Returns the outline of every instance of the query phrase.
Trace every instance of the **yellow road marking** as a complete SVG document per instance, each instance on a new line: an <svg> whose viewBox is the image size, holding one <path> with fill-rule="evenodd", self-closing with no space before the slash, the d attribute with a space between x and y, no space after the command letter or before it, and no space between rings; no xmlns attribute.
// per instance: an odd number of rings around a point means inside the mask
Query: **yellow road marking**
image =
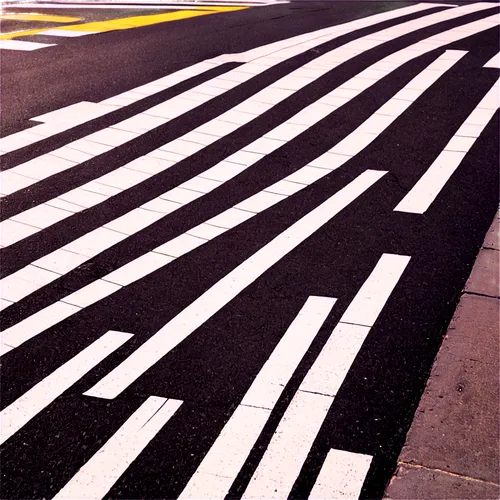
<svg viewBox="0 0 500 500"><path fill-rule="evenodd" d="M0 34L0 40L5 40L12 39L18 37L32 35L40 33L47 30L52 28L42 28L44 29L39 29L27 30L12 32L8 33Z"/></svg>
<svg viewBox="0 0 500 500"><path fill-rule="evenodd" d="M57 29L62 30L96 32L104 32L116 30L122 30L144 26L180 20L194 17L226 12L246 9L248 7L222 7L215 6L210 8L202 7L198 7L188 10L183 10L159 14L139 16L87 23L62 26L58 26ZM8 39L42 33L54 27L48 28L19 31L4 34L0 34L0 40Z"/></svg>
<svg viewBox="0 0 500 500"><path fill-rule="evenodd" d="M174 21L200 16L213 14L226 11L216 10L195 9L197 10L185 10L151 15L147 15L110 20L61 27L59 29L80 31L99 32L103 32L115 30L120 30ZM240 10L246 7L238 7L231 10Z"/></svg>
<svg viewBox="0 0 500 500"><path fill-rule="evenodd" d="M67 23L76 22L81 20L81 18L64 16L54 15L49 15L34 13L13 13L11 14L1 14L0 19L5 20L32 21L54 22L61 23Z"/></svg>

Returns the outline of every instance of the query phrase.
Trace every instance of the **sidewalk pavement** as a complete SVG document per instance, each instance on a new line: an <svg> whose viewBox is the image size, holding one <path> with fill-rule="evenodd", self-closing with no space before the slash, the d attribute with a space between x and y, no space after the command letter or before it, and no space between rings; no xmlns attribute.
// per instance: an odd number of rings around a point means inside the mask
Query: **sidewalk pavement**
<svg viewBox="0 0 500 500"><path fill-rule="evenodd" d="M499 380L500 376L499 345L500 291L499 287L500 219L497 214L483 244L439 352L399 459L395 474L386 490L385 498L393 500L443 499L500 499L499 445Z"/></svg>

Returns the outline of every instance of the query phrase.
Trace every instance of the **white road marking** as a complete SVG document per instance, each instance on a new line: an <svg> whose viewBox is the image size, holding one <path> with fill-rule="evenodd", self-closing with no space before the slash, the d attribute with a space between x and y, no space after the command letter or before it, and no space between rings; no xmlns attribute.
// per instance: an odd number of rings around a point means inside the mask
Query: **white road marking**
<svg viewBox="0 0 500 500"><path fill-rule="evenodd" d="M121 476L182 405L182 401L151 396L134 412L120 428L76 474L59 492L54 498L59 500L78 499L98 500L103 498Z"/></svg>
<svg viewBox="0 0 500 500"><path fill-rule="evenodd" d="M280 422L277 429L242 498L275 499L287 498L295 481L298 476L335 397L372 326L362 326L346 322L346 320L364 322L367 316L377 318L408 264L411 257L387 254L383 254L369 277L351 303L301 384Z"/></svg>
<svg viewBox="0 0 500 500"><path fill-rule="evenodd" d="M419 214L424 214L437 197L448 181L459 166L469 150L499 108L500 90L500 80L497 81L461 126L441 153L419 180L396 207L395 211Z"/></svg>
<svg viewBox="0 0 500 500"><path fill-rule="evenodd" d="M2 444L25 425L40 412L104 359L130 339L132 334L113 331L109 331L41 381L0 412L0 444Z"/></svg>
<svg viewBox="0 0 500 500"><path fill-rule="evenodd" d="M373 25L382 21L429 9L442 4L418 4L404 8L378 14L339 25L308 33L255 48L239 54L228 54L207 60L105 100L98 104L88 103L92 106L106 106L109 112L133 103L149 95L159 92L226 62L241 61L249 64L246 79L249 79L283 60L294 56L308 49L306 45L312 42L319 44L334 35L339 36L350 31ZM52 112L53 117L62 118L63 123L54 122L48 125L39 125L3 138L0 147L0 155L29 145L92 119L85 116L85 102L77 104ZM196 105L189 98L197 94L197 90L211 84L217 86L219 80L226 83L226 89L233 88L244 80L230 82L232 74L245 72L245 67L240 67L166 101L161 107L155 106L153 110L167 107L170 111L179 105L184 105L186 110L193 109ZM73 148L82 142L81 139L60 148L64 150ZM266 66L265 61L273 53L275 60ZM286 57L280 59L280 51L286 51ZM120 124L116 124L112 128L120 128ZM79 110L83 108L83 119ZM32 184L41 179L33 179ZM22 44L32 42L16 42ZM164 118L164 124L169 120ZM167 117L173 119L174 115ZM182 114L181 108L178 115ZM205 102L209 99L205 96ZM35 116L34 121L39 120Z"/></svg>
<svg viewBox="0 0 500 500"><path fill-rule="evenodd" d="M304 305L260 371L242 400L179 497L179 499L224 498L258 438L280 396L331 310L337 299L325 297L309 297Z"/></svg>
<svg viewBox="0 0 500 500"><path fill-rule="evenodd" d="M182 154L178 159L183 159L254 119L292 94L326 73L349 58L393 38L395 27L379 32L380 39L367 38L362 51L358 43L350 42L323 55L279 80L218 117L158 149ZM255 48L250 62L245 64L150 108L140 114L87 136L84 140L92 144L97 143L105 146L104 151L83 150L91 157L124 144L159 125L153 123L137 131L137 122L143 123L145 116L161 119L163 124L190 111L276 65L309 49L311 34L293 47L281 48L282 44ZM39 169L37 165L61 153L65 155L83 140L79 139L56 150L7 170L11 174L19 174L32 179L29 185L76 166L75 162L59 166L56 172ZM353 29L357 29L402 15L399 10L385 13L326 29L327 35L320 36L313 32L315 45L338 37ZM157 90L156 81L102 101L98 106L122 106L130 104ZM27 141L34 141L42 129L38 126L2 139L2 150L16 149ZM79 103L68 108L54 112L59 117L80 120L76 107L83 103ZM167 82L178 82L179 74L184 75L197 70L192 67L165 78ZM255 103L265 106L258 112L242 112L250 104ZM427 3L405 8L406 13L427 9ZM211 64L213 68L221 63L213 60L196 65L205 69ZM434 18L435 14L428 17L428 25L439 21L442 17ZM5 186L0 188L3 195L13 194L17 190L7 190ZM206 141L199 143L199 132L205 132ZM309 68L311 74L298 78ZM126 165L117 169L129 173ZM226 133L220 133L221 125L226 127ZM103 182L103 176L92 182ZM238 115L238 122L234 123L234 115ZM156 156L154 151L146 156ZM130 129L126 134L122 127ZM87 189L85 185L76 190ZM61 129L56 122L57 132ZM197 138L193 137L193 133L198 133ZM244 53L244 59L248 58L248 54ZM180 81L190 77L185 75ZM294 90L286 90L291 85ZM351 51L350 46L358 47ZM0 176L3 182L4 171ZM36 212L37 206L30 210ZM406 25L417 21L409 21ZM267 55L257 57L261 53Z"/></svg>
<svg viewBox="0 0 500 500"><path fill-rule="evenodd" d="M240 124L249 122L257 116L237 110L253 100L254 96L226 113L194 130L151 153L86 184L45 203L27 210L24 223L31 228L37 226L33 219L44 220L44 226L37 229L40 230L57 221L68 217L77 212L98 204L117 193L102 194L101 198L95 197L93 202L83 204L80 208L76 207L71 211L55 208L54 218L39 217L38 212L45 210L44 205L53 205L55 201L64 202L69 198L80 197L104 183L112 186L119 191L136 185L150 176L170 168L173 164L202 149L205 145L213 143L221 137L239 128ZM416 57L455 40L463 38L470 34L490 27L492 22L497 22L496 16L491 17L446 32L445 41L441 38L443 34L436 35L405 49L399 51L376 63L316 102L305 108L289 120L253 143L245 147L243 151L252 150L262 140L274 138L281 133L289 140L321 119L338 107L353 98L395 68ZM76 165L69 162L56 167L56 172L54 172L54 161L51 161L48 172L36 164L44 159L41 157L0 174L3 181L0 188L4 195L26 187L32 182L25 175L33 175L28 165L32 163L39 173L36 177L43 178ZM371 136L380 126L380 118L378 128L374 123L362 139L359 135L354 142L348 144L344 141L337 145L335 151L345 155L362 140L370 142ZM396 117L406 109L405 100L410 102L416 98L407 93L398 95L402 102L391 102L392 108L400 108L399 112L383 108L379 113L387 113ZM152 171L143 171L142 179L134 168L144 168L144 162L152 157L155 163L161 164ZM23 231L8 231L9 238L2 245L7 246L23 239ZM439 57L444 68L450 65L445 58L455 59L457 54L464 54L460 51L447 51L447 55ZM169 196L171 201L178 192L186 193L182 185L159 197ZM124 131L114 130L111 140L99 139L110 144L104 148L111 149L116 142L114 134L123 134ZM284 144L275 139L271 148L267 142L267 151L271 152ZM229 130L217 132L221 124L229 125ZM117 176L127 181L127 185L117 184ZM383 36L380 31L378 35L382 40L386 35L390 39L394 34L390 32ZM238 162L237 153L225 160ZM2 222L0 226L10 224L16 219L12 218ZM423 80L419 86L424 89L428 87ZM297 126L291 133L289 127L284 129L288 125ZM378 78L373 79L373 70L377 70ZM102 130L101 135L109 134L109 130ZM342 97L345 91L349 91L349 97ZM30 229L29 235L36 234L36 230ZM127 139L119 137L118 144ZM417 86L412 93L418 96ZM139 114L132 119L142 119ZM249 167L253 162L245 161ZM191 149L186 152L187 144ZM315 118L306 118L312 114ZM23 175L16 177L16 172ZM228 121L222 120L227 116ZM436 68L438 72L443 68ZM304 71L306 66L299 70ZM126 213L123 218L129 217ZM166 157L166 161L160 161Z"/></svg>
<svg viewBox="0 0 500 500"><path fill-rule="evenodd" d="M386 172L367 170L357 178L293 224L216 283L188 306L143 344L130 356L85 394L110 399L114 398L193 332L281 259L304 241L362 194L382 177Z"/></svg>
<svg viewBox="0 0 500 500"><path fill-rule="evenodd" d="M0 146L0 154L5 154L40 141L80 124L84 123L128 105L135 101L128 100L120 103L110 104L105 99L102 103L80 102L53 111L41 116L33 117L32 121L41 121L42 123L28 129L3 137ZM136 88L128 92L133 92L137 100L148 96L150 89L153 94L162 91L186 80L220 65L218 62L204 61L161 78ZM90 155L88 159L106 151L101 144L80 139L40 157L35 160L42 160L46 158L52 158L61 154L67 154L74 150L85 148ZM34 161L25 164L34 165ZM33 173L38 169L33 168ZM33 177L30 183L33 184Z"/></svg>
<svg viewBox="0 0 500 500"><path fill-rule="evenodd" d="M50 44L34 42L23 41L17 40L0 40L0 49L4 50L27 51L32 51L52 46L55 44ZM2 138L3 143L4 138Z"/></svg>
<svg viewBox="0 0 500 500"><path fill-rule="evenodd" d="M311 500L342 499L351 500L359 498L364 481L369 469L372 460L372 456L333 449L330 449L309 497Z"/></svg>
<svg viewBox="0 0 500 500"><path fill-rule="evenodd" d="M241 223L281 200L301 190L344 164L376 138L452 65L464 55L464 51L447 51L418 75L359 127L329 151L301 169L198 226L175 238L108 274L101 280L124 286L153 272L169 262ZM53 252L0 281L5 299L15 302L59 277L59 273L63 274L77 267L98 251L116 243L120 237L116 232L103 232L104 228L100 228ZM78 305L82 295L96 302L106 295L95 293L95 286L102 292L106 284L98 285L99 279L62 300L60 307L49 306L3 331L0 335L4 354L9 349L16 347L79 310L71 310L66 303ZM216 184L200 186L189 184L196 180L215 179L219 182L227 181L248 167L224 161L184 184L188 187L210 191ZM175 203L163 199L163 195L128 213L134 214L143 209L156 211L164 215L171 213L189 201ZM41 283L32 283L37 266L53 272L45 274ZM199 196L203 194L179 187L169 192L184 192ZM350 144L349 155L336 153L339 147L345 152L346 143ZM414 89L414 93L404 99L400 98L406 89ZM367 129L370 133L369 141L360 140ZM92 250L83 245L86 240L95 245ZM284 124L265 135L270 135L288 124ZM248 160L239 160L250 164L254 161L252 157ZM165 254L164 262L156 254ZM53 307L57 308L57 315L50 312ZM139 216L138 220L147 223L147 219ZM80 199L65 198L85 204ZM308 111L307 107L294 117ZM294 129L293 134L300 133L300 129ZM84 258L76 252L85 252ZM384 115L390 107L390 115ZM265 195L275 196L263 199Z"/></svg>
<svg viewBox="0 0 500 500"><path fill-rule="evenodd" d="M500 52L499 52L490 59L484 66L486 68L493 68L500 69Z"/></svg>
<svg viewBox="0 0 500 500"><path fill-rule="evenodd" d="M49 29L51 30L43 31L41 34L44 36L67 37L77 37L96 34L98 32L82 31L69 30L57 29Z"/></svg>

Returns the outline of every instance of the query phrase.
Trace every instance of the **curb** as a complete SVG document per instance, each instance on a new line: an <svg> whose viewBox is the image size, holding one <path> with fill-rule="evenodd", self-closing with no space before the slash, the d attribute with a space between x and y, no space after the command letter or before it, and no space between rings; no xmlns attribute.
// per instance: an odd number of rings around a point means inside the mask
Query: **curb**
<svg viewBox="0 0 500 500"><path fill-rule="evenodd" d="M484 241L433 366L432 371L398 461L397 469L385 492L385 498L393 500L500 499L499 436L499 329L500 306L499 269L500 245L500 219L497 213Z"/></svg>

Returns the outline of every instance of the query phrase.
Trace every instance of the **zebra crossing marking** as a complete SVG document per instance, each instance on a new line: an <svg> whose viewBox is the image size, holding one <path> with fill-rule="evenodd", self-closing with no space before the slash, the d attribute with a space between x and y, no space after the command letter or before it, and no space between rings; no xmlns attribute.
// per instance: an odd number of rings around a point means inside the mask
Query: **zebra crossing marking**
<svg viewBox="0 0 500 500"><path fill-rule="evenodd" d="M150 396L127 420L113 436L109 439L53 498L58 500L77 499L100 500L105 496L119 478L175 414L182 405L182 401L160 397Z"/></svg>
<svg viewBox="0 0 500 500"><path fill-rule="evenodd" d="M280 499L288 497L336 395L372 327L399 281L409 262L411 257L389 254L383 254L372 272L350 304L302 382L285 412L251 480L242 497L246 499ZM347 491L342 492L341 498L345 495ZM360 326L367 322L369 326Z"/></svg>
<svg viewBox="0 0 500 500"><path fill-rule="evenodd" d="M242 467L288 382L335 304L336 299L327 297L313 297L309 297L271 354L225 426L178 498L182 499L209 498L224 498Z"/></svg>
<svg viewBox="0 0 500 500"><path fill-rule="evenodd" d="M323 155L274 184L125 265L35 314L16 324L2 334L2 343L10 335L3 347L8 351L49 327L156 270L234 227L321 179L356 155L373 141L403 113L427 89L465 55L465 51L447 50L360 126ZM267 498L288 496L337 393L372 327L407 267L410 256L384 254L345 312L302 382L280 421L278 427L243 497L248 498ZM278 235L200 296L84 394L99 398L114 398L259 277L383 177L386 172L368 170ZM174 212L181 205L198 199L247 167L307 130L326 110L318 107L299 114L301 123L286 122L243 148L233 159L244 163L232 163L227 159L173 189L178 197L173 200L158 197L135 209L132 216L107 223L99 229L124 230L120 241L158 219ZM183 403L175 400L151 396L137 411L149 405L155 407L146 420L155 427L148 433L148 425L125 424L55 497L102 498ZM372 456L331 449L310 495L313 499L325 491L334 491L339 495L359 496ZM284 386L272 381L279 372L272 370L262 383L269 391L260 390L241 402L241 419L244 436L237 444L244 463L269 415L267 406L273 407ZM36 415L56 398L65 390L97 364L101 358L92 356L93 365L88 370L80 362L68 380L66 372L77 358L100 341L103 336L5 409L0 416L27 398ZM66 250L51 256L61 273L31 265L13 279L14 286L27 287L17 292L18 301L29 288L29 294L71 270L75 262ZM351 79L352 88L343 84L332 99L350 99L367 89L374 73L385 67L385 75L409 60L403 49L381 60L379 66L373 65ZM199 149L183 137L158 150L164 159L136 159L127 168L140 184L145 180L139 169L161 170L171 167L179 147L186 148L182 156L187 158ZM436 35L414 45L411 49L420 55L498 24L492 16ZM460 128L475 136L462 135L466 139L475 139L482 131L499 105L491 109L493 88ZM204 494L212 488L217 499L227 488L222 481L202 468L190 480ZM24 416L7 419L6 440L33 417L27 409ZM454 137L444 149L449 152L469 150L474 141ZM79 205L60 196L47 207L77 212ZM287 358L287 380L291 377L299 357L303 355L295 338L293 355L298 359ZM92 183L112 197L122 186ZM85 245L100 245L91 240L97 236L110 237L109 230L86 235ZM207 141L207 129L190 132L190 138ZM274 359L272 354L255 380L256 384ZM233 480L241 469L241 462L231 463ZM326 299L323 321L336 299ZM100 246L89 246L81 250L92 255ZM141 115L141 124L132 120L127 127L145 126ZM337 475L326 474L336 464ZM289 80L291 86L301 85L300 80ZM274 92L265 92L265 98L274 99ZM67 386L53 378L57 372ZM9 306L14 295L2 301ZM51 211L44 205L43 216ZM232 119L243 119L233 112ZM16 411L24 411L24 402ZM122 457L116 450L126 450Z"/></svg>
<svg viewBox="0 0 500 500"><path fill-rule="evenodd" d="M102 298L115 291L102 281L124 286L151 273L224 232L245 221L282 200L276 196L287 197L296 193L344 164L361 151L388 127L427 89L445 72L466 54L462 51L446 51L404 87L401 92L410 87L417 91L407 100L391 98L359 127L328 151L297 171L196 227L122 266L60 301L63 305L51 305L3 331L0 335L1 342L10 348L17 347L46 329L78 311L68 306L67 302L76 308L83 297ZM99 228L72 242L74 246L66 246L47 255L0 281L6 290L5 299L17 301L60 277L62 272L68 272L86 261L100 249L101 251L126 238L126 233L104 232ZM151 219L144 217L148 213L156 219L173 213L190 201L172 201L172 196L167 193L128 213L135 215L141 212L136 221L141 227L150 223ZM217 177L219 182L226 182L244 169L230 166L226 160L200 175L200 179ZM33 283L33 277L40 273L38 267L48 270L38 283ZM204 195L203 191L191 191L193 197L198 198ZM83 249L85 244L94 244L95 251ZM392 115L386 120L384 113L389 105ZM205 192L209 192L218 186L205 187ZM210 233L210 238L196 237L202 234ZM169 192L178 192L183 189L182 185ZM352 144L348 152L344 149L347 143ZM186 182L185 187L189 187L192 180ZM109 230L122 228L110 226ZM258 202L262 209L255 209Z"/></svg>
<svg viewBox="0 0 500 500"><path fill-rule="evenodd" d="M328 453L309 497L312 500L320 500L340 498L359 498L364 481L372 461L372 457L364 454L348 452L343 450L331 449Z"/></svg>
<svg viewBox="0 0 500 500"><path fill-rule="evenodd" d="M500 106L500 80L499 78L473 111L466 119L446 146L442 152L418 181L405 196L394 210L400 212L419 214L424 214L429 208L461 163L472 146L493 117Z"/></svg>
<svg viewBox="0 0 500 500"><path fill-rule="evenodd" d="M45 378L0 412L0 444L2 444L18 431L45 408L103 360L115 351L131 338L132 334L114 331L109 331Z"/></svg>

